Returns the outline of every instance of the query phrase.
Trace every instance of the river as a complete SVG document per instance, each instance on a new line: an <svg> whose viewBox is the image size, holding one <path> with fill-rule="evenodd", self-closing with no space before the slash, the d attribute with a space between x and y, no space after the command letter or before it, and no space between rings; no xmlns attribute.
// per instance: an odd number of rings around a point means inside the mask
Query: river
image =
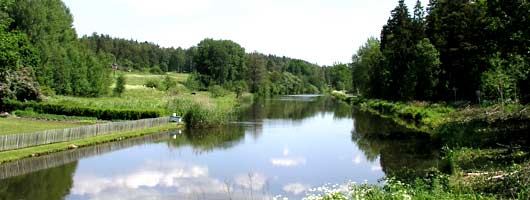
<svg viewBox="0 0 530 200"><path fill-rule="evenodd" d="M415 171L444 166L439 160L439 153L431 142L425 138L380 139L392 132L407 132L391 122L366 113L355 111L346 104L326 97L303 95L299 96L284 96L263 100L256 100L253 105L242 109L237 120L224 128L188 130L180 130L69 151L20 161L0 166L0 199L208 199L269 199L278 195L292 199L301 199L309 189L328 184L343 183L349 181L379 184L378 180L388 175L412 176Z"/></svg>

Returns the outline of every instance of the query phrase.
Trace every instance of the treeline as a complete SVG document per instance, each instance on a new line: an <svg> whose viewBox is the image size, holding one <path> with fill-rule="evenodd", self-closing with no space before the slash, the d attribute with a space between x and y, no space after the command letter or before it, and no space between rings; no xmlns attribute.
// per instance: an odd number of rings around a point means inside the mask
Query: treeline
<svg viewBox="0 0 530 200"><path fill-rule="evenodd" d="M115 59L113 64L117 64L121 67L125 67L130 70L134 70L155 73L161 73L170 71L184 73L191 73L194 69L193 57L196 51L194 47L187 49L179 48L163 48L156 44L148 42L140 42L130 39L115 38L108 35L94 33L90 36L84 36L81 38L81 42L94 52L109 54L113 55Z"/></svg>
<svg viewBox="0 0 530 200"><path fill-rule="evenodd" d="M206 39L202 41L197 45L186 49L180 48L164 48L152 43L116 38L106 35L94 33L90 36L85 36L81 38L82 43L95 52L114 55L117 65L128 70L135 70L156 73L172 72L189 73L194 73L188 85L194 89L205 90L215 85L221 85L228 89L236 91L247 91L263 95L314 93L321 93L333 88L344 90L351 87L351 75L348 65L340 64L330 67L322 67L302 60L263 54L257 52L247 53L243 47L233 41Z"/></svg>
<svg viewBox="0 0 530 200"><path fill-rule="evenodd" d="M530 20L530 2L522 0L505 1L499 0L478 1L472 0L432 0L426 10L418 0L412 14L402 0L400 0L397 7L391 12L391 17L383 28L380 40L371 37L353 57L352 69L353 73L352 91L368 97L392 100L420 100L443 101L465 100L476 102L480 99L521 101L528 102L530 98Z"/></svg>

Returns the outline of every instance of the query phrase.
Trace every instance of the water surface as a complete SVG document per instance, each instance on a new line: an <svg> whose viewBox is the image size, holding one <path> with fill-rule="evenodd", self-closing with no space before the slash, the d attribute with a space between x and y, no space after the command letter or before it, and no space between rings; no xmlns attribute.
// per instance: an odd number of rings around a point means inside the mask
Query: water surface
<svg viewBox="0 0 530 200"><path fill-rule="evenodd" d="M382 140L378 136L401 130L392 123L368 114L354 111L348 105L320 96L285 96L264 100L258 100L251 106L243 110L237 121L224 128L176 131L70 151L0 166L0 199L270 199L277 194L299 200L308 189L328 183L343 183L348 181L376 183L387 174L396 174L405 169L429 168L438 165L438 153L431 150L430 142L416 139Z"/></svg>

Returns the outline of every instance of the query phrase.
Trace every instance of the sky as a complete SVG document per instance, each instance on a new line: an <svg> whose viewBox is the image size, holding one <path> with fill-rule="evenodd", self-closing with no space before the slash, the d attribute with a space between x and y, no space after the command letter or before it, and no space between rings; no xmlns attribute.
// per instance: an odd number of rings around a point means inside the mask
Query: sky
<svg viewBox="0 0 530 200"><path fill-rule="evenodd" d="M236 42L245 48L246 52L258 51L262 53L301 59L321 65L331 65L335 63L346 63L351 62L351 57L369 37L379 37L381 29L390 16L390 11L397 6L397 0L210 0L64 0L74 17L74 26L80 36L89 35L95 32L110 35L115 37L152 42L164 47L179 47L188 48L196 45L205 38L222 39L228 39ZM410 10L414 7L415 0L406 0ZM429 0L421 0L425 7Z"/></svg>

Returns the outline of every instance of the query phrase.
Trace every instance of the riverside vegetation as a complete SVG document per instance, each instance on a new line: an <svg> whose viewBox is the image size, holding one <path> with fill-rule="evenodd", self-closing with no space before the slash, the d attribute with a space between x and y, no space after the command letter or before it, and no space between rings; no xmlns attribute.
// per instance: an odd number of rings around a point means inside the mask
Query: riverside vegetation
<svg viewBox="0 0 530 200"><path fill-rule="evenodd" d="M348 102L364 112L372 113L406 127L409 133L392 133L388 135L373 134L367 137L376 137L386 141L401 137L428 137L433 139L441 150L440 158L448 163L449 167L445 169L428 169L422 172L417 170L412 174L400 174L399 178L391 176L385 179L383 186L364 184L347 183L342 185L330 185L313 190L306 199L500 199L530 199L530 152L528 148L530 116L529 107L517 104L505 105L502 109L500 104L475 106L435 104L416 102L392 102L383 100L365 99L334 92L335 97Z"/></svg>

